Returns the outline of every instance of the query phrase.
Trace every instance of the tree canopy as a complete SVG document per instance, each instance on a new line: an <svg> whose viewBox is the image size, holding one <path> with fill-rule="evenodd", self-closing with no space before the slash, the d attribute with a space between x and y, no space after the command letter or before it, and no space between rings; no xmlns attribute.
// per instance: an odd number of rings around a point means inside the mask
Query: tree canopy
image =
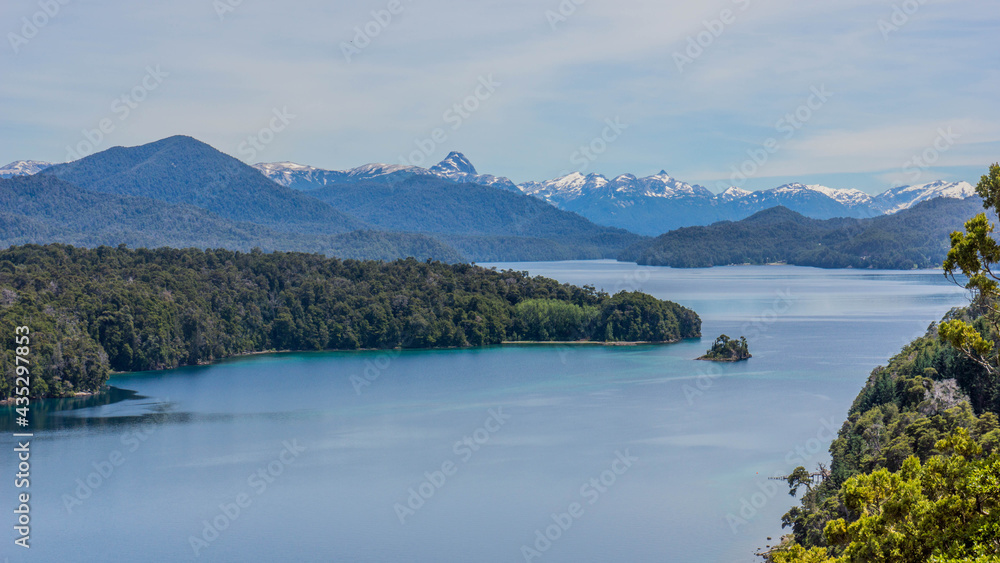
<svg viewBox="0 0 1000 563"><path fill-rule="evenodd" d="M88 249L54 244L20 246L0 251L0 334L12 335L0 340L0 395L10 396L14 379L14 326L31 328L32 394L39 397L100 389L112 371L140 371L199 364L242 353L272 350L297 350L470 347L520 340L672 341L700 336L700 318L691 309L638 292L621 292L613 296L589 286L579 287L516 271L497 271L467 264L454 265L409 259L391 262L344 260L304 253L184 249L129 249L123 246Z"/></svg>

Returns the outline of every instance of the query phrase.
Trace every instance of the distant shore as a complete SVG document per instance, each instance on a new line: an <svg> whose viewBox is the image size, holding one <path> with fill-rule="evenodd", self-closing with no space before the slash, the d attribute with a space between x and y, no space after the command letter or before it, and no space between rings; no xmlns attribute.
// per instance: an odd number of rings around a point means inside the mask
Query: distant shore
<svg viewBox="0 0 1000 563"><path fill-rule="evenodd" d="M626 346L649 345L670 344L680 342L680 339L667 341L592 341L588 340L570 341L503 341L501 345L591 345L614 346Z"/></svg>

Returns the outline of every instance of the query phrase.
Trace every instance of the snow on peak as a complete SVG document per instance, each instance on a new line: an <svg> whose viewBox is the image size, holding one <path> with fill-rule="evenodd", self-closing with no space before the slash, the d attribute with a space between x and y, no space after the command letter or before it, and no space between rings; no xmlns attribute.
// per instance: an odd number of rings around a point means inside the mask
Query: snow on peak
<svg viewBox="0 0 1000 563"><path fill-rule="evenodd" d="M848 189L837 189L817 184L788 183L768 191L775 194L786 195L793 195L805 192L813 192L821 194L849 207L858 205L862 205L871 203L873 199L870 195L860 190L852 188Z"/></svg>
<svg viewBox="0 0 1000 563"><path fill-rule="evenodd" d="M24 176L36 174L53 165L52 163L42 161L30 160L19 160L11 163L0 168L0 178L9 178L17 176Z"/></svg>
<svg viewBox="0 0 1000 563"><path fill-rule="evenodd" d="M476 176L478 173L470 161L461 153L456 151L452 151L439 163L431 167L430 171L438 176L448 177L469 175Z"/></svg>
<svg viewBox="0 0 1000 563"><path fill-rule="evenodd" d="M719 194L719 197L725 199L729 200L736 199L740 199L749 196L752 192L745 190L735 186L731 186L724 191Z"/></svg>
<svg viewBox="0 0 1000 563"><path fill-rule="evenodd" d="M889 189L875 197L875 204L883 213L891 214L908 208L920 202L939 197L944 197L956 199L963 199L977 195L975 188L969 183L964 181L956 182L938 181L916 185L902 186Z"/></svg>
<svg viewBox="0 0 1000 563"><path fill-rule="evenodd" d="M374 163L370 163L344 171L345 176L356 178L371 178L393 174L399 172L412 172L418 174L426 174L427 170L415 166L405 165Z"/></svg>
<svg viewBox="0 0 1000 563"><path fill-rule="evenodd" d="M585 175L577 171L559 177L554 179L540 182L528 182L518 186L521 192L543 199L557 206L604 187L610 182L603 175L592 173Z"/></svg>

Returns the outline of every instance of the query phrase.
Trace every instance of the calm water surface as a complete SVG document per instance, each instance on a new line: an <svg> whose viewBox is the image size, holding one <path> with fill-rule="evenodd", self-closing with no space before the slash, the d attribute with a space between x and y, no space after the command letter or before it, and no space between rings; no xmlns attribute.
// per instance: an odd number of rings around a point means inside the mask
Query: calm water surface
<svg viewBox="0 0 1000 563"><path fill-rule="evenodd" d="M831 427L838 427L869 372L966 296L937 271L883 272L777 267L734 267L682 270L592 261L487 265L520 270L608 290L639 289L693 308L702 316L704 338L662 347L510 346L471 350L286 354L237 359L210 366L113 377L114 393L84 401L52 401L36 407L31 471L32 549L13 547L14 490L10 412L4 413L1 501L8 533L0 554L12 561L173 561L518 562L752 562L753 551L781 535L780 516L795 502L771 476L826 461ZM753 359L732 366L694 361L719 333L748 336Z"/></svg>

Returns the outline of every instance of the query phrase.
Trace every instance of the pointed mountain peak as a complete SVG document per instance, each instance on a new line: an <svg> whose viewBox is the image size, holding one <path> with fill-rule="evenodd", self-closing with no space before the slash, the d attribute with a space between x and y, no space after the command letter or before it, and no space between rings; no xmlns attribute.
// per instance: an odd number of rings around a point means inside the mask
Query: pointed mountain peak
<svg viewBox="0 0 1000 563"><path fill-rule="evenodd" d="M439 163L430 168L430 172L446 176L461 174L478 175L477 171L470 161L461 153L456 151L452 151Z"/></svg>
<svg viewBox="0 0 1000 563"><path fill-rule="evenodd" d="M750 194L751 192L736 186L731 186L724 191L719 195L730 197L744 197Z"/></svg>

